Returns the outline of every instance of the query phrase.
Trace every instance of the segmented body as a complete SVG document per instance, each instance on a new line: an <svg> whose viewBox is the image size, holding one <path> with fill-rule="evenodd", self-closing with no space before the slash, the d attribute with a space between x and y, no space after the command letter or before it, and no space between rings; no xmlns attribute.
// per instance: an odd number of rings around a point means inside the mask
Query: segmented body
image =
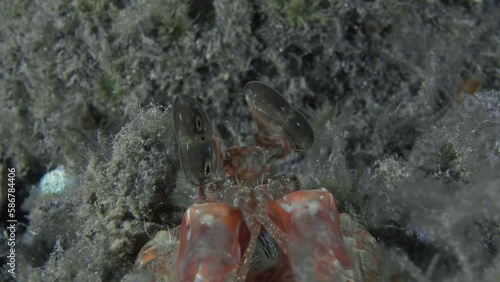
<svg viewBox="0 0 500 282"><path fill-rule="evenodd" d="M256 252L252 266L245 281L250 282L257 282L261 281L276 282L319 281L349 281L335 276L345 270L341 268L330 273L323 280L315 279L307 280L307 273L313 273L315 260L323 258L321 249L312 249L312 255L303 259L300 263L296 264L295 269L300 279L294 279L291 262L287 260L275 242L270 238L258 241L257 247L260 251ZM159 231L142 249L137 258L132 271L122 281L152 281L174 282L173 271L179 252L179 228ZM379 271L381 261L377 249L376 241L360 224L356 222L347 214L339 214L340 221L341 235L343 239L348 253L352 260L356 277L353 281L363 281L367 282L378 281ZM212 280L202 280L205 281L222 281L219 274ZM209 261L214 261L212 256ZM265 238L270 236L264 234ZM209 244L205 245L209 246L216 247ZM312 248L309 243L308 248ZM220 241L221 237L216 239Z"/></svg>
<svg viewBox="0 0 500 282"><path fill-rule="evenodd" d="M250 82L245 87L245 98L259 129L255 137L256 146L240 147L230 147L223 155L220 138L213 130L207 114L195 99L184 95L178 97L174 104L174 120L181 164L187 179L199 187L198 195L203 204L194 205L184 214L179 233L159 234L142 249L134 267L134 273L152 272L152 281L340 281L376 281L380 263L374 238L347 215L339 215L334 197L326 189L300 190L300 183L297 178L281 175L269 175L269 161L287 156L293 151L302 151L312 146L314 139L313 130L303 115L292 107L279 92L259 82Z"/></svg>

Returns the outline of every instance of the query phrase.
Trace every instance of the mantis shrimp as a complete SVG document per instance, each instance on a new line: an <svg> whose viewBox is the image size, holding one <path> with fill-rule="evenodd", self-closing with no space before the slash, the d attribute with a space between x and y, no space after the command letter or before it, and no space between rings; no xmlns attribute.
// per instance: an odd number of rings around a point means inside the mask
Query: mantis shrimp
<svg viewBox="0 0 500 282"><path fill-rule="evenodd" d="M191 206L184 215L180 227L167 231L161 231L143 247L136 261L131 275L149 272L150 281L214 281L377 281L380 263L376 247L376 240L347 214L339 214L334 196L323 188L312 190L301 190L297 177L271 173L270 163L289 155L294 151L304 151L311 147L314 141L314 132L306 118L286 101L278 91L260 82L251 81L244 88L245 100L257 124L254 146L232 147L223 150L221 138L213 129L207 114L199 102L187 95L178 95L173 106L173 116L181 166L186 178L198 188L198 197L202 203Z"/></svg>

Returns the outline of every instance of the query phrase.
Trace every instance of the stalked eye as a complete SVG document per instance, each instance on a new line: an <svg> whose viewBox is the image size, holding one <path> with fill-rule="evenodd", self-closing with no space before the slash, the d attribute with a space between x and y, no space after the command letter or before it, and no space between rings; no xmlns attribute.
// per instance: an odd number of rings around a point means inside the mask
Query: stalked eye
<svg viewBox="0 0 500 282"><path fill-rule="evenodd" d="M213 180L217 172L219 162L218 155L219 146L214 137L213 131L208 116L200 104L193 98L186 95L181 95L176 98L173 108L174 118L175 133L178 144L180 161L184 172L188 180L195 185L205 185Z"/></svg>
<svg viewBox="0 0 500 282"><path fill-rule="evenodd" d="M198 140L205 140L214 134L208 117L201 104L191 97L186 95L180 95L175 99L173 108L174 116L174 123L177 140L181 143Z"/></svg>
<svg viewBox="0 0 500 282"><path fill-rule="evenodd" d="M255 119L265 122L269 124L269 129L273 129L272 124L276 124L283 129L290 140L294 150L301 151L310 148L314 142L314 133L312 128L308 121L299 111L292 107L278 91L260 82L253 81L246 84L244 90L245 94L245 98L254 115Z"/></svg>
<svg viewBox="0 0 500 282"><path fill-rule="evenodd" d="M215 176L218 163L217 152L217 143L211 139L210 140L192 143L179 144L179 152L182 168L186 176L190 182L196 185L203 185L211 182Z"/></svg>

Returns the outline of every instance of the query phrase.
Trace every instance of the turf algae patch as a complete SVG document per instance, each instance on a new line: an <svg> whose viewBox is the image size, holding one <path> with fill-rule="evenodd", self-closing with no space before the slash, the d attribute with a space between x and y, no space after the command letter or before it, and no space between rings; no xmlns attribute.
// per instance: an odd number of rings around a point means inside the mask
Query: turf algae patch
<svg viewBox="0 0 500 282"><path fill-rule="evenodd" d="M25 204L25 211L31 213L30 231L45 225L46 232L26 234L26 245L41 251L32 253L32 273L36 273L54 250L56 227L75 235L78 228L59 214L73 214L96 204L93 216L106 216L105 192L135 197L135 189L109 184L119 176L134 182L120 173L120 169L131 169L125 157L111 164L113 136L151 102L167 107L177 94L189 94L198 99L216 121L227 121L214 124L230 145L241 145L252 141L253 124L238 90L248 81L259 79L286 93L290 102L312 120L319 116L316 131L344 137L344 144L326 142L310 152L320 160L321 170L313 171L317 166L303 166L301 154L289 166L307 179L333 176L333 189L349 196L344 187L355 187L364 204L355 204L363 224L372 228L392 215L403 234L408 221L415 227L417 211L424 215L427 209L409 208L407 213L401 213L402 204L436 199L446 207L464 205L467 212L478 212L465 200L469 198L478 210L497 212L494 206L477 204L481 195L496 195L489 186L496 183L487 169L498 163L499 143L490 124L499 118L498 113L487 122L475 103L481 100L487 109L499 107L495 90L500 89L498 50L498 1L329 1L325 7L324 1L208 1L199 6L173 0L94 1L42 0L0 1L1 28L0 33L0 133L0 162L16 166L26 196L46 172L61 163L79 177L84 171L90 188L82 201L52 203L36 198L39 204ZM420 265L405 254L388 253L395 259L395 267L408 270L412 277L427 277L428 265ZM97 275L75 261L68 277L110 280L111 273L99 270ZM457 105L457 86L476 77L481 78L481 92L461 96L461 104ZM81 253L73 238L61 236L63 257ZM129 210L122 208L117 218L134 218L148 203L138 203ZM424 192L418 184L423 177L447 184ZM496 280L497 255L485 269L484 280ZM444 128L437 123L445 116L463 121L457 125L450 121ZM153 216L155 222L176 221L160 212ZM459 267L467 266L467 256L476 252L464 249ZM86 249L86 253L106 253L96 244ZM477 278L482 268L474 265L467 274ZM114 245L118 251L128 241L121 237ZM463 242L441 229L438 234L449 234L449 242ZM402 197L392 197L391 190L402 188ZM409 175L400 186L397 171ZM90 241L97 240L99 232L87 232ZM85 154L89 146L102 154ZM128 174L139 178L152 174L145 169L144 175ZM132 146L141 147L139 142L130 140ZM374 212L377 220L371 221L370 212ZM429 232L425 225L415 229ZM470 191L461 198L454 194ZM101 269L90 261L91 269ZM389 236L391 240L398 242L398 236ZM450 108L465 115L452 114ZM157 187L166 185L160 178ZM187 200L187 192L178 198ZM64 224L46 224L50 220ZM430 228L443 225L429 223ZM140 157L122 152L123 156ZM460 254L456 248L450 254Z"/></svg>
<svg viewBox="0 0 500 282"><path fill-rule="evenodd" d="M170 197L175 187L176 165L170 110L156 106L150 106L140 113L117 134L114 139L101 139L97 148L89 148L87 155L88 164L80 176L80 186L63 189L57 200L41 200L42 194L33 193L31 197L34 204L30 209L30 226L23 242L25 249L19 253L24 265L20 270L21 278L27 281L70 279L77 277L85 277L91 273L99 280L115 280L123 276L133 262L133 259L150 233L170 224L165 218L172 218L176 209ZM48 248L33 253L28 250L41 243ZM30 262L31 257L38 257L36 261Z"/></svg>

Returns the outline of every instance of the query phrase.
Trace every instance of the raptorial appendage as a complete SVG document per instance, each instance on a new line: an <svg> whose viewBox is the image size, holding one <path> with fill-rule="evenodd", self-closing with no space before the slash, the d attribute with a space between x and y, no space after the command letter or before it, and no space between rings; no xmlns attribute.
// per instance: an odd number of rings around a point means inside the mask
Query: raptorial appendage
<svg viewBox="0 0 500 282"><path fill-rule="evenodd" d="M185 95L177 96L173 108L175 131L179 152L179 157L185 177L198 188L198 197L204 204L193 205L185 214L180 228L179 243L165 243L166 236L157 236L143 248L134 269L150 270L156 279L179 282L190 281L218 282L223 281L263 281L278 282L309 281L377 281L379 265L375 239L347 215L339 215L334 197L326 189L310 190L300 190L300 182L297 177L270 173L270 163L297 151L307 150L314 144L314 133L307 119L287 102L281 93L261 82L251 81L244 88L245 99L257 125L258 131L255 136L255 146L231 147L222 152L221 139L213 129L207 114L197 100ZM166 245L169 252L158 252Z"/></svg>

